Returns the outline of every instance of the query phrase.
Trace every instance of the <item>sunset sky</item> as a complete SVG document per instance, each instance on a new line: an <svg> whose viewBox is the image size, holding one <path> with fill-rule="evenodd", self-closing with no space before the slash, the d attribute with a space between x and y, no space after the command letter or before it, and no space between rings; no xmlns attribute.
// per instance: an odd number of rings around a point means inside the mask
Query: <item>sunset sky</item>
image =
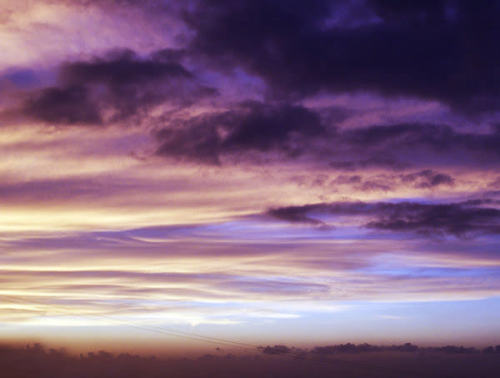
<svg viewBox="0 0 500 378"><path fill-rule="evenodd" d="M235 340L249 346L270 343L302 345L349 342L488 345L500 341L500 1L438 0L402 1L382 0L0 0L0 340L42 340L56 345L119 348L213 348L219 345L230 348Z"/></svg>

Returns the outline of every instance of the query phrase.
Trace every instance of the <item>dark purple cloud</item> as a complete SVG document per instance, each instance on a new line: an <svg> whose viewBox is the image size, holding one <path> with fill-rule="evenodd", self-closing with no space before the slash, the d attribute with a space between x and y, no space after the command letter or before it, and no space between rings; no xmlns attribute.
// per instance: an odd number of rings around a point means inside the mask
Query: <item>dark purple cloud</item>
<svg viewBox="0 0 500 378"><path fill-rule="evenodd" d="M341 174L328 182L327 177L315 181L314 184L327 188L332 188L337 191L344 190L345 187L363 192L377 192L375 191L389 192L402 187L406 187L418 189L435 189L452 188L455 184L455 180L452 176L429 169L425 169L411 173L387 173L372 175L366 177L359 174Z"/></svg>
<svg viewBox="0 0 500 378"><path fill-rule="evenodd" d="M349 165L344 168L353 168L371 165L390 165L391 161L395 167L418 165L446 165L450 166L467 165L495 166L499 160L500 134L495 130L487 134L458 131L447 125L431 124L395 124L386 126L373 126L340 132L337 136L338 144L341 150L352 156L364 156L362 160L346 160ZM431 177L429 184L443 182L452 182L445 177Z"/></svg>
<svg viewBox="0 0 500 378"><path fill-rule="evenodd" d="M455 180L450 176L446 174L434 172L433 170L427 169L415 173L403 175L401 177L403 181L411 183L417 188L431 188L443 185L453 186Z"/></svg>
<svg viewBox="0 0 500 378"><path fill-rule="evenodd" d="M165 101L173 101L180 104L188 104L201 97L215 94L215 90L196 83L195 76L178 61L182 53L174 50L164 50L158 51L143 59L132 51L127 49L112 51L102 57L96 57L87 61L75 61L62 64L59 70L57 85L32 91L22 106L21 113L34 119L53 124L73 124L98 125L110 121L122 120L133 116ZM104 117L105 111L111 112L111 116Z"/></svg>
<svg viewBox="0 0 500 378"><path fill-rule="evenodd" d="M160 130L155 134L160 144L157 151L158 155L167 156L210 163L220 163L220 158L226 154L235 154L244 155L252 151L265 152L280 152L292 157L300 155L305 151L308 142L326 133L326 128L322 125L319 115L301 106L285 104L272 105L256 102L247 102L230 111L207 116L201 116L184 122L176 128L169 127Z"/></svg>
<svg viewBox="0 0 500 378"><path fill-rule="evenodd" d="M222 157L226 157L225 161L231 163L243 157L251 157L255 152L266 153L272 159L272 153L280 153L280 157L289 159L302 158L311 160L317 164L343 170L352 170L373 167L383 167L395 170L413 167L446 166L467 166L496 167L500 159L500 134L495 128L488 133L477 133L457 130L448 125L414 123L371 126L353 129L340 129L334 125L328 124L314 111L301 106L284 104L274 105L253 102L246 103L231 111L179 121L162 129L155 134L159 144L158 155L208 163L220 163ZM405 177L405 181L421 188L430 188L445 184L453 185L453 177L443 173L436 173L429 168Z"/></svg>
<svg viewBox="0 0 500 378"><path fill-rule="evenodd" d="M363 227L384 231L401 232L408 232L432 236L440 236L451 235L459 237L471 237L484 234L500 234L500 209L482 206L484 201L469 201L458 203L431 204L412 202L389 203L385 202L370 203L360 202L349 202L323 203L300 206L281 207L269 210L268 214L276 218L290 222L308 223L318 225L323 225L322 216L363 216L367 218Z"/></svg>
<svg viewBox="0 0 500 378"><path fill-rule="evenodd" d="M264 79L272 91L284 95L308 95L324 91L334 92L371 91L390 96L406 96L440 100L458 111L474 113L499 109L500 89L498 71L499 51L496 45L500 35L497 20L500 13L500 5L497 1L476 2L467 0L424 2L369 0L361 7L354 2L344 1L315 0L306 2L293 0L207 0L198 2L185 16L186 21L196 34L190 46L192 52L208 58L212 64L223 68L241 66Z"/></svg>
<svg viewBox="0 0 500 378"><path fill-rule="evenodd" d="M29 117L49 123L80 124L101 124L102 122L98 104L91 99L88 87L76 85L59 88L55 87L45 88L32 95L23 105L23 114Z"/></svg>

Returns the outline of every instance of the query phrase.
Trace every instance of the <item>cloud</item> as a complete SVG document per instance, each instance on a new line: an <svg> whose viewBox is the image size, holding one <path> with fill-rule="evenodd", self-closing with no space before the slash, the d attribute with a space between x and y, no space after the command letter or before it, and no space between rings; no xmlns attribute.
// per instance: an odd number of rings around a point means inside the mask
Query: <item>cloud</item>
<svg viewBox="0 0 500 378"><path fill-rule="evenodd" d="M214 0L199 2L186 13L186 23L196 32L189 49L194 53L208 58L212 64L223 68L240 66L264 79L274 93L287 96L306 96L324 91L335 93L358 91L370 91L389 96L406 96L438 100L453 107L456 111L474 113L500 109L500 88L496 63L500 57L496 45L500 32L496 26L500 8L496 1L480 5L466 0L423 2L414 5L382 0L367 1L363 7L352 1L333 2L328 0L298 1L239 0L233 1Z"/></svg>
<svg viewBox="0 0 500 378"><path fill-rule="evenodd" d="M408 204L392 206L387 215L368 223L367 227L384 230L397 231L411 231L430 235L439 234L449 234L457 236L465 236L477 234L500 234L500 210L493 208L470 207L458 204L421 205L406 203Z"/></svg>
<svg viewBox="0 0 500 378"><path fill-rule="evenodd" d="M406 174L397 174L385 173L368 176L362 176L358 174L341 174L332 180L328 182L324 180L318 184L331 186L335 188L348 188L363 192L389 192L401 187L408 187L418 189L432 189L446 187L451 187L455 185L455 179L449 175L435 171L431 169L427 169Z"/></svg>
<svg viewBox="0 0 500 378"><path fill-rule="evenodd" d="M453 178L449 174L436 172L428 167L437 166L448 167L467 166L496 167L500 156L500 133L495 129L486 134L459 130L447 124L417 123L407 123L371 126L355 128L340 128L324 119L322 112L290 103L243 102L223 112L208 112L192 117L167 121L155 133L158 144L156 153L161 156L212 164L229 164L244 160L258 160L269 161L286 159L290 161L301 159L313 165L327 167L338 170L353 170L377 167L399 170L415 167L426 168L399 179L420 189L427 189L454 184ZM387 183L366 182L364 190L389 190L391 186Z"/></svg>
<svg viewBox="0 0 500 378"><path fill-rule="evenodd" d="M73 61L62 64L59 69L57 85L31 91L22 105L19 113L33 119L52 124L72 124L97 125L124 120L140 113L144 114L153 106L168 102L186 106L199 98L215 94L215 90L198 84L193 74L178 61L183 52L169 49L157 51L144 59L131 50L123 49L109 52L104 57L96 57L87 61Z"/></svg>
<svg viewBox="0 0 500 378"><path fill-rule="evenodd" d="M283 222L267 223L261 218L256 230L256 218L227 224L209 224L187 227L182 225L119 231L84 232L27 234L1 233L0 242L2 267L0 274L2 306L10 324L28 322L39 325L43 321L40 312L46 312L55 326L62 321L73 322L72 316L103 316L129 317L142 324L147 321L212 323L224 319L241 322L323 313L344 309L348 301L372 300L401 301L428 301L456 299L484 298L499 293L497 237L462 240L451 239L445 241L425 237L406 239L387 233L379 233L372 239L360 228L399 211L377 204L355 203L338 203L325 210L326 205L311 205L305 209L298 207L308 217L326 222L324 213L357 214L332 232L291 226ZM490 206L493 204L463 203L464 207ZM7 313L13 306L19 309L17 318ZM362 220L351 232L353 218ZM471 222L480 223L474 217Z"/></svg>
<svg viewBox="0 0 500 378"><path fill-rule="evenodd" d="M339 202L335 203L323 203L308 205L277 208L269 210L268 214L275 218L292 222L308 223L316 225L324 225L329 223L320 218L331 216L345 216L349 217L362 216L366 218L364 227L373 229L397 232L411 232L425 235L438 236L451 235L459 237L468 237L486 234L500 234L500 210L493 207L483 207L478 203L465 202L459 203L451 203L431 204L412 202L389 203L385 202L368 203L360 202Z"/></svg>
<svg viewBox="0 0 500 378"><path fill-rule="evenodd" d="M56 378L110 376L121 378L135 376L146 376L150 377L173 376L186 378L197 377L236 376L244 378L270 375L280 377L309 377L312 371L317 378L337 376L350 377L368 376L373 377L397 377L402 371L415 373L413 376L447 376L462 377L479 376L487 378L494 377L498 366L497 356L500 351L500 345L487 347L481 351L475 348L455 345L428 347L422 347L409 343L387 346L349 343L314 347L310 350L279 345L254 348L252 344L240 345L236 353L214 355L208 354L198 357L203 351L179 353L179 348L175 349L158 350L159 355L137 354L146 351L140 344L130 348L130 343L122 341L120 346L108 343L107 348L113 348L113 352L102 350L86 351L78 356L63 349L55 349L36 343L23 346L13 343L0 345L0 362L6 375L10 377L51 377ZM207 339L213 345L206 344L206 348L215 348L219 353L223 350L236 351L235 343L230 339L214 339ZM185 338L193 337L193 334L186 333ZM377 352L375 359L370 352ZM331 354L335 354L335 359L330 358ZM280 354L281 358L272 357ZM347 357L345 353L352 354Z"/></svg>
<svg viewBox="0 0 500 378"><path fill-rule="evenodd" d="M451 189L455 184L455 179L448 174L437 172L431 169L426 169L410 173L391 173L391 172L361 175L359 174L340 174L332 180L328 180L326 175L320 180L318 180L313 184L328 188L332 188L337 192L341 192L347 190L353 191L354 190L362 193L381 192L393 192L396 190L410 188L422 190L431 190L448 188Z"/></svg>
<svg viewBox="0 0 500 378"><path fill-rule="evenodd" d="M36 95L31 96L24 104L22 112L29 117L49 123L55 123L74 124L78 123L87 124L101 124L102 120L99 110L99 106L91 100L88 89L84 86L70 86L61 88L56 87L46 88L37 92Z"/></svg>
<svg viewBox="0 0 500 378"><path fill-rule="evenodd" d="M317 114L301 106L285 104L271 105L258 102L246 102L233 109L225 112L196 117L183 123L177 128L170 127L159 130L155 135L159 143L157 155L174 157L201 161L207 163L219 163L223 154L245 154L252 151L263 152L279 152L289 156L297 156L303 153L308 143L319 136L324 135L326 131Z"/></svg>
<svg viewBox="0 0 500 378"><path fill-rule="evenodd" d="M412 166L462 166L472 165L477 166L495 166L499 156L500 138L500 133L495 131L481 134L477 133L458 131L448 125L434 124L407 124L376 125L363 128L349 129L338 132L332 139L335 144L337 155L330 163L334 168L353 169L374 166L388 167L397 169ZM407 181L414 181L419 180L422 187L430 187L445 183L452 184L451 177L434 175L429 170L424 170L417 176L407 176ZM329 151L322 150L326 156ZM358 158L363 155L363 159Z"/></svg>
<svg viewBox="0 0 500 378"><path fill-rule="evenodd" d="M276 345L272 346L260 347L257 349L261 350L262 353L272 355L281 355L291 353L292 349L284 345Z"/></svg>
<svg viewBox="0 0 500 378"><path fill-rule="evenodd" d="M283 220L294 223L308 223L314 225L322 225L324 224L321 220L308 216L309 211L314 209L318 207L317 205L306 205L302 206L292 206L288 207L276 208L269 210L269 214L274 217L278 219Z"/></svg>
<svg viewBox="0 0 500 378"><path fill-rule="evenodd" d="M437 173L430 169L426 169L412 174L402 175L402 181L409 182L413 184L417 188L431 188L439 186L446 185L450 186L454 185L454 179L450 176L446 174L441 173Z"/></svg>

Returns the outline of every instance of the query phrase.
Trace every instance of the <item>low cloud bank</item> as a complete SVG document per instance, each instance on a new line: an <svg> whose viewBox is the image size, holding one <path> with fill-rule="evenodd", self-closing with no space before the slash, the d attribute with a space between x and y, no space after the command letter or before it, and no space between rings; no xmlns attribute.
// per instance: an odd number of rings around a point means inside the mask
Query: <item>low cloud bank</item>
<svg viewBox="0 0 500 378"><path fill-rule="evenodd" d="M175 358L144 356L125 353L115 354L104 351L92 352L75 356L63 350L50 349L38 344L23 347L10 345L0 345L0 363L2 367L2 377L30 378L100 377L186 377L228 377L232 376L245 377L328 377L332 376L347 377L369 376L374 377L441 377L445 376L462 377L496 377L500 367L500 345L479 349L454 346L423 348L409 343L395 346L374 346L367 344L346 344L319 346L306 350L280 345L261 347L254 353L243 355L226 354L222 349L216 348L213 354L207 354L201 357Z"/></svg>

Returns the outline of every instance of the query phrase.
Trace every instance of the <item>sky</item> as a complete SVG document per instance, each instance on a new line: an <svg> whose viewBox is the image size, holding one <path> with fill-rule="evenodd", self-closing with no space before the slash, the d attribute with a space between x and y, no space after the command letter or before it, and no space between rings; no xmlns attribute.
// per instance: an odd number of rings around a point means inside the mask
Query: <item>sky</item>
<svg viewBox="0 0 500 378"><path fill-rule="evenodd" d="M488 345L500 339L500 49L500 1L436 0L404 1L382 0L143 0L2 0L0 4L0 277L0 340L39 340L72 347L159 350L275 343L306 345L350 342Z"/></svg>

